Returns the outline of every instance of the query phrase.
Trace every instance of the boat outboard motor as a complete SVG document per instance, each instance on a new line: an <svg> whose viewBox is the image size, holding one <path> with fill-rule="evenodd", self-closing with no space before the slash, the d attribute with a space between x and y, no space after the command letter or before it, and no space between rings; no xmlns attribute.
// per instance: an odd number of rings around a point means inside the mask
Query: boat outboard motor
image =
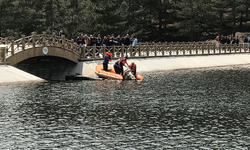
<svg viewBox="0 0 250 150"><path fill-rule="evenodd" d="M127 69L125 70L124 79L127 80L135 80L136 79L134 75L132 74L131 69Z"/></svg>

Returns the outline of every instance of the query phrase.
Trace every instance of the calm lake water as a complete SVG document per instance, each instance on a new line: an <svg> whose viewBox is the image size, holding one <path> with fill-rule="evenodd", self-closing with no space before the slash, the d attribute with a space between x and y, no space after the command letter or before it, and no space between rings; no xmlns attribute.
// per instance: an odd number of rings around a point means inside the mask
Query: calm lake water
<svg viewBox="0 0 250 150"><path fill-rule="evenodd" d="M14 84L8 85L0 85L0 149L81 149L136 150L153 149L151 150L175 149L248 149L250 145L250 65L237 66L197 69L179 70L151 73L143 73L144 80L140 82L132 81L126 81L122 82L109 80L97 81L80 81L58 82Z"/></svg>

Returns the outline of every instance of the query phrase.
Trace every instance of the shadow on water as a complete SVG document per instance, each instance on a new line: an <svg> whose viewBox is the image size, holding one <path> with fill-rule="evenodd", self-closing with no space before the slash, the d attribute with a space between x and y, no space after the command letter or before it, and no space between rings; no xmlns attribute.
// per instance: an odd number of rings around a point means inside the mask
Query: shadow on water
<svg viewBox="0 0 250 150"><path fill-rule="evenodd" d="M224 67L200 69L178 70L154 73L147 73L143 74L144 78L143 82L127 81L122 82L110 80L97 81L59 82L52 82L0 87L1 108L5 108L0 111L1 119L0 123L2 126L0 139L4 139L3 144L0 148L29 149L50 149L54 148L75 149L186 149L194 148L201 149L219 149L223 148L244 149L250 146L249 128L250 129L249 99L250 81L247 79L250 72L249 66L240 66Z"/></svg>

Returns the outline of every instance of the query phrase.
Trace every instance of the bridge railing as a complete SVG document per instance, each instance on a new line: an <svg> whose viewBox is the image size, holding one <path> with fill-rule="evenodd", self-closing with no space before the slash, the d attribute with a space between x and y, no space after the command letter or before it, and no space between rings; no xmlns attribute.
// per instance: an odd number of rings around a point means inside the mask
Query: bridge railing
<svg viewBox="0 0 250 150"><path fill-rule="evenodd" d="M10 44L10 42L6 36L6 38L0 37L0 44L7 44L5 45Z"/></svg>
<svg viewBox="0 0 250 150"><path fill-rule="evenodd" d="M166 42L164 43L152 43L151 45L147 44L143 44L139 43L137 46L123 46L125 45L119 46L91 46L83 47L83 52L81 56L81 60L94 60L103 59L105 55L105 52L109 52L113 54L113 58L117 58L126 56L133 58L157 57L178 56L187 56L210 55L224 54L245 53L250 53L250 48L249 44L239 43L241 44L226 44L222 45L217 43L193 42Z"/></svg>
<svg viewBox="0 0 250 150"><path fill-rule="evenodd" d="M55 33L52 35L47 35L46 32L43 32L43 34L37 34L36 32L32 32L32 35L30 36L26 36L22 35L22 38L15 41L13 40L8 43L8 48L7 55L6 53L7 58L14 55L19 52L26 50L26 49L39 47L50 46L61 48L65 50L69 51L80 57L81 51L81 46L77 45L73 40L69 40L64 37L65 36L60 37L55 35Z"/></svg>
<svg viewBox="0 0 250 150"><path fill-rule="evenodd" d="M52 35L47 35L45 31L43 34L37 34L36 32L32 32L31 36L22 36L22 38L15 41L13 40L9 41L8 38L0 38L0 42L8 45L6 56L6 58L14 55L19 52L24 51L30 48L33 48L47 46L57 47L70 52L78 56L80 60L96 60L103 59L105 55L105 52L109 52L113 54L113 58L117 58L126 56L134 58L155 57L180 56L185 56L208 55L224 54L241 53L249 53L249 44L239 43L241 44L226 44L222 45L217 43L199 42L181 42L147 43L140 43L136 46L129 45L129 46L122 45L120 46L82 46L78 45L72 40L66 39L65 36L60 37L55 35L55 33Z"/></svg>

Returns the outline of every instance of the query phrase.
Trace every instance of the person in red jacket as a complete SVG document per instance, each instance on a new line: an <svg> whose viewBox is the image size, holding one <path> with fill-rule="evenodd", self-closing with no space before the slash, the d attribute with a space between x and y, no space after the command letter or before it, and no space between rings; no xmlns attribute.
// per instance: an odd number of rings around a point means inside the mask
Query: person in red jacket
<svg viewBox="0 0 250 150"><path fill-rule="evenodd" d="M127 67L130 69L131 69L131 73L136 77L136 64L134 62L130 62L132 63Z"/></svg>

